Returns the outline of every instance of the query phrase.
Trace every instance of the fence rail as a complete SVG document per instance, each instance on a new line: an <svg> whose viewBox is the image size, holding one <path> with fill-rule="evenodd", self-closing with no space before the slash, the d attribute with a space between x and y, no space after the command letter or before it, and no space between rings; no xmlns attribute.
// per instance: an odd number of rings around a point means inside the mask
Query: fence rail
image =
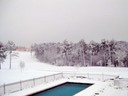
<svg viewBox="0 0 128 96"><path fill-rule="evenodd" d="M35 78L27 80L25 80L21 81L8 84L4 84L0 86L0 96L2 96L2 95L11 93L23 90L29 88L31 88L38 85L43 84L57 80L61 79L62 78L70 78L68 79L73 78L83 78L92 79L104 81L109 79L113 79L117 77L118 76L113 75L99 74L91 74L87 73L87 74L71 73L56 73L58 74L54 74L46 76Z"/></svg>
<svg viewBox="0 0 128 96"><path fill-rule="evenodd" d="M118 76L117 75L113 75L103 74L104 73L100 74L96 74L88 73L84 74L78 73L63 73L63 77L68 78L72 78L70 77L75 78L73 77L78 78L84 78L96 80L100 81L104 81L117 78Z"/></svg>

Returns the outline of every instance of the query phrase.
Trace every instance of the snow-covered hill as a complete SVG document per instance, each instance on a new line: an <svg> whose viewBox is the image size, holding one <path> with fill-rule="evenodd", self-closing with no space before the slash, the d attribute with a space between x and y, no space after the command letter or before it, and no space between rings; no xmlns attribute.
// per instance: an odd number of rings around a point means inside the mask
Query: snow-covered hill
<svg viewBox="0 0 128 96"><path fill-rule="evenodd" d="M33 54L32 57L30 52L20 52L16 51L13 53L17 54L17 57L12 57L12 68L10 71L9 66L9 55L5 61L2 65L2 69L0 71L0 85L6 83L10 83L18 81L23 80L39 77L47 75L56 73L61 72L71 72L88 73L99 73L110 74L114 74L118 75L122 78L128 78L128 68L121 68L117 67L119 68L109 67L72 67L64 66L58 67L60 66L55 66L48 64L39 62L34 56ZM19 65L21 61L24 61L25 65L25 67L21 73L20 67Z"/></svg>
<svg viewBox="0 0 128 96"><path fill-rule="evenodd" d="M43 69L48 70L50 69L48 68L54 68L54 66L47 64L38 62L34 57L35 56L31 56L30 52L19 52L15 51L17 52L12 52L18 55L13 57L12 58L12 67L13 68L9 69L10 63L10 59L8 55L7 58L5 61L2 65L2 69L0 71L0 85L6 83L4 84L9 83L10 83L22 80L25 80L38 77L41 77L45 75L48 75L56 73L57 72L43 71ZM22 69L22 73L20 67L20 63L22 60L25 64L25 66L23 70Z"/></svg>

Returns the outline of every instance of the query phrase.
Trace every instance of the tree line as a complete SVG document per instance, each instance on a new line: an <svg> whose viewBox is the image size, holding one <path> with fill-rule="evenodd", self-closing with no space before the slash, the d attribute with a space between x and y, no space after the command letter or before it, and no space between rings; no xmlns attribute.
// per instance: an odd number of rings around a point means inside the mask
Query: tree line
<svg viewBox="0 0 128 96"><path fill-rule="evenodd" d="M33 44L31 47L31 53L34 53L35 57L41 62L48 63L59 66L112 66L119 67L117 66L124 67L128 67L128 42L124 41L119 41L111 40L109 41L104 39L99 43L92 41L88 44L83 39L76 43L68 42L67 40L63 40L65 41L61 43L49 43ZM16 49L15 43L13 41L9 41L5 44L4 45L1 41L0 44L0 70L1 68L1 64L3 63L7 56L7 52L9 55L10 60L9 69L11 69L11 57L16 54L11 53Z"/></svg>
<svg viewBox="0 0 128 96"><path fill-rule="evenodd" d="M128 67L128 42L123 41L119 41L111 40L109 41L104 39L99 43L92 41L88 44L83 39L78 42L79 43L74 43L70 42L70 43L66 40L65 39L63 43L49 43L33 44L31 47L31 52L35 52L34 53L37 59L41 62L49 63L54 65L61 66L112 66L116 67L119 66L124 67Z"/></svg>

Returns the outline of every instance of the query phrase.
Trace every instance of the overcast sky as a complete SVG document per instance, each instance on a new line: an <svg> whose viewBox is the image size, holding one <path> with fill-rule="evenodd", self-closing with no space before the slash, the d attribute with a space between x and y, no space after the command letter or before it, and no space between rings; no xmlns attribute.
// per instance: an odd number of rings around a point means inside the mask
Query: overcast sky
<svg viewBox="0 0 128 96"><path fill-rule="evenodd" d="M77 42L82 39L84 39L87 43L91 41L92 40L99 42L104 38L108 39L123 40L128 41L128 0L0 0L0 41L2 42L6 42L10 40L14 41L17 45L23 45L28 46L32 44L33 43L56 42L61 42L67 39L68 41Z"/></svg>

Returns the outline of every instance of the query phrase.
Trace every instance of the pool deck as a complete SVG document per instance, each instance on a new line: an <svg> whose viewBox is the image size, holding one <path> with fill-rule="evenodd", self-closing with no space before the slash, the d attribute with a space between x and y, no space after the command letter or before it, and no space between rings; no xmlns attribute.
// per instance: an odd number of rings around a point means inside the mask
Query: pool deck
<svg viewBox="0 0 128 96"><path fill-rule="evenodd" d="M105 82L98 81L94 80L82 79L77 79L74 78L70 79L62 79L55 81L39 85L32 88L27 89L17 92L11 94L7 94L3 96L24 96L29 95L33 93L40 92L40 91L48 89L54 86L56 86L66 82L70 82L83 83L89 83L93 84L93 85L84 90L79 92L80 93L78 93L73 96L95 96L95 94L100 94L98 92L102 91L102 89L103 91L106 85L107 87L108 83L107 81L107 83Z"/></svg>

